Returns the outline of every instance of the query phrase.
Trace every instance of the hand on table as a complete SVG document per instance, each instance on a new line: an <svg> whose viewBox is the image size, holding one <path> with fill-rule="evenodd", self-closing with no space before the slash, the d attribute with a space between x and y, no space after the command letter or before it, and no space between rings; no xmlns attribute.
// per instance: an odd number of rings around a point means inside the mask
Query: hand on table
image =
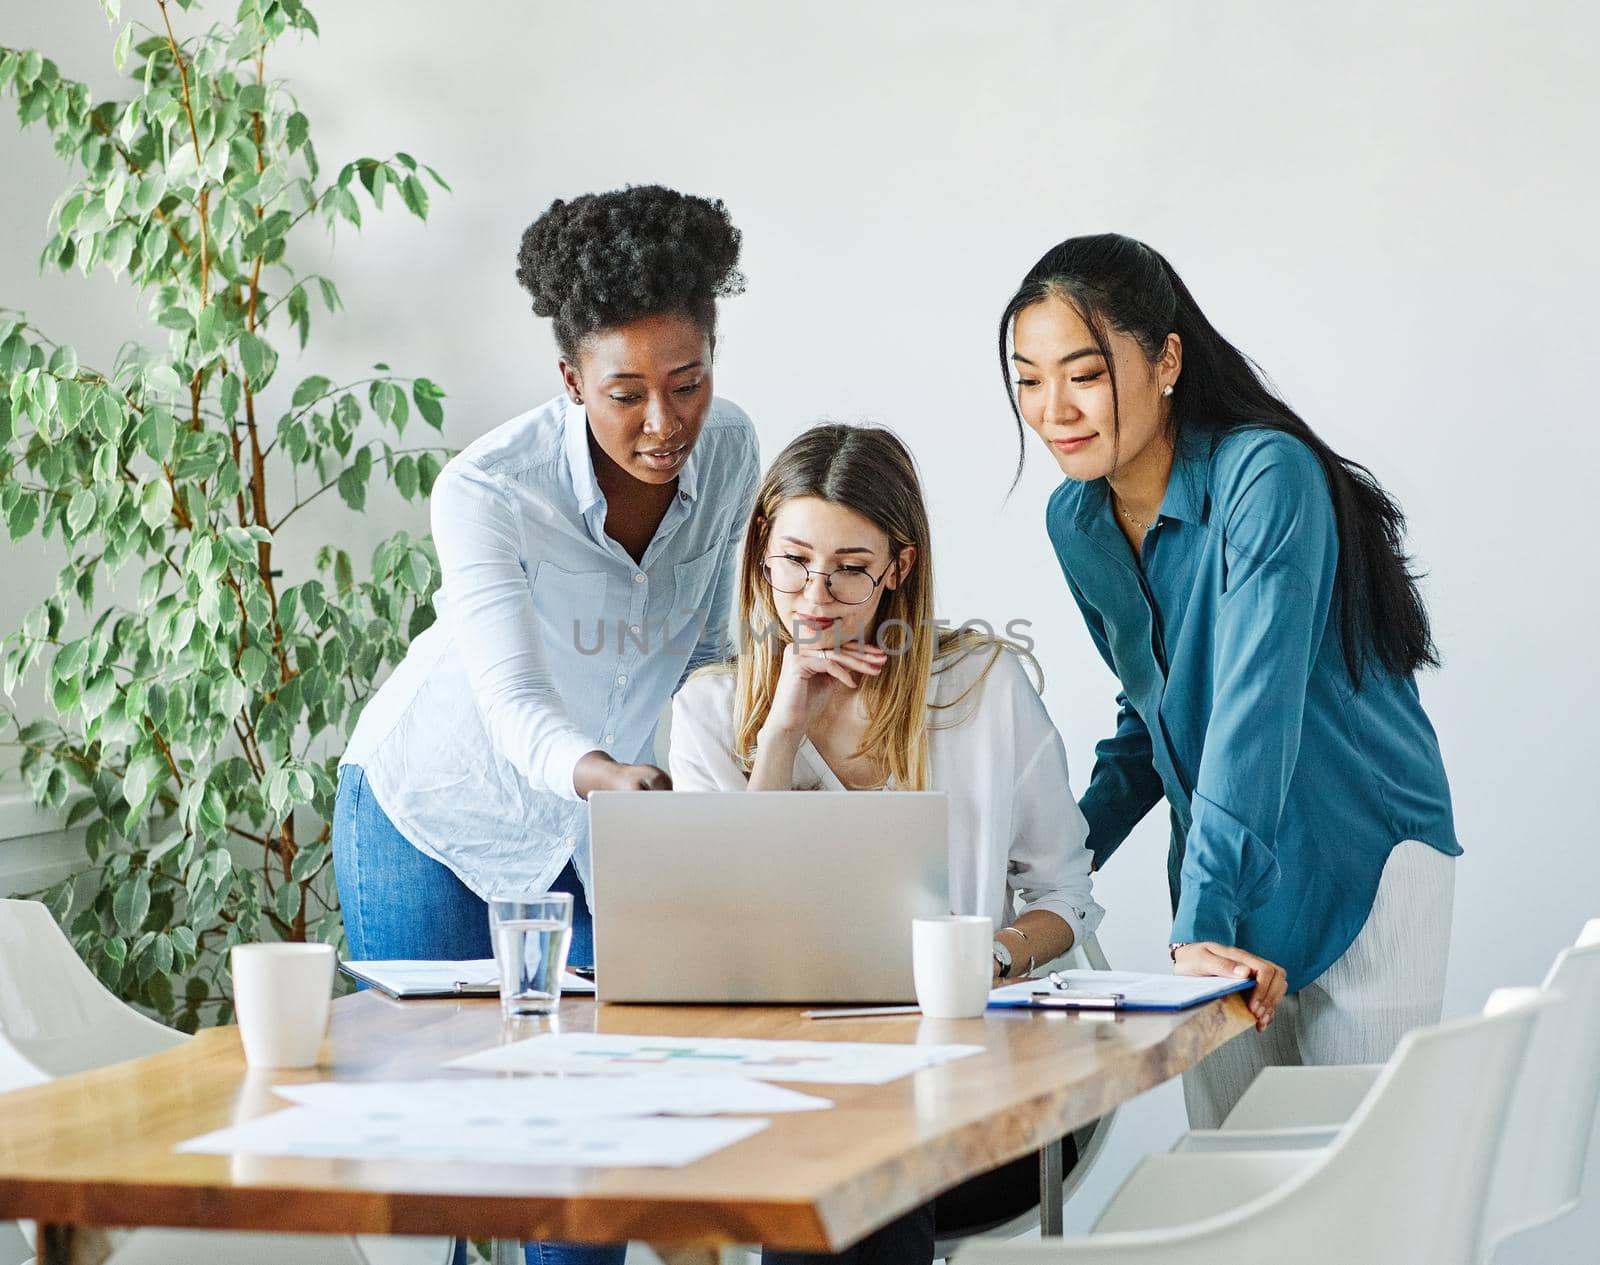
<svg viewBox="0 0 1600 1265"><path fill-rule="evenodd" d="M1275 1008L1287 991L1287 980L1283 969L1270 961L1236 948L1211 942L1197 942L1182 945L1174 951L1174 974L1190 976L1219 976L1233 978L1255 977L1255 986L1249 995L1248 1005L1256 1021L1257 1032L1263 1031L1271 1022Z"/></svg>

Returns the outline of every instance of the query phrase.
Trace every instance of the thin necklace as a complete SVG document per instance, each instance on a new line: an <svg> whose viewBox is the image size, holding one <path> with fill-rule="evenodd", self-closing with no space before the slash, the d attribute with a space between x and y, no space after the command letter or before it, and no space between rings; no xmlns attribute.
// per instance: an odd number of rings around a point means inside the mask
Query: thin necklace
<svg viewBox="0 0 1600 1265"><path fill-rule="evenodd" d="M1153 529L1154 523L1148 523L1141 520L1130 513L1117 501L1118 512L1133 525L1146 533ZM1116 500L1114 493L1112 498Z"/></svg>

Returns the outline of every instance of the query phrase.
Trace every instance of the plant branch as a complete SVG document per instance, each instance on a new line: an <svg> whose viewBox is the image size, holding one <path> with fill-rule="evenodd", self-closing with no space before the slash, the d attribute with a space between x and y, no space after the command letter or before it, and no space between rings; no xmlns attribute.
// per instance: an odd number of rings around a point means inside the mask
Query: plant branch
<svg viewBox="0 0 1600 1265"><path fill-rule="evenodd" d="M270 529L275 533L297 512L317 499L336 486L344 471L339 474L290 508ZM438 453L450 451L447 446L420 446L403 449L393 449L378 461L390 467L395 459L408 454L429 452ZM353 452L383 442L378 439L372 439L360 445Z"/></svg>

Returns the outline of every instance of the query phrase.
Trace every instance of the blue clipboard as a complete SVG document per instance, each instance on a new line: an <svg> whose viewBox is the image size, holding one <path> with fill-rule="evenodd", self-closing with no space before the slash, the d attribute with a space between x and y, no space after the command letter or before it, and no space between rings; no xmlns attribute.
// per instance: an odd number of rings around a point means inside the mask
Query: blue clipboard
<svg viewBox="0 0 1600 1265"><path fill-rule="evenodd" d="M1254 987L1255 979L1234 980L1220 977L1177 977L1198 984L1203 978L1209 986L1179 998L1166 999L1159 996L1160 988L1151 989L1148 983L1175 978L1163 976L1143 976L1130 988L1126 983L1131 977L1125 972L1074 971L1069 987L1056 987L1049 979L1020 982L991 996L988 1009L1018 1009L1141 1012L1177 1012L1205 1004L1230 994L1246 991ZM1140 997L1140 991L1158 994ZM1105 983L1087 977L1100 976Z"/></svg>

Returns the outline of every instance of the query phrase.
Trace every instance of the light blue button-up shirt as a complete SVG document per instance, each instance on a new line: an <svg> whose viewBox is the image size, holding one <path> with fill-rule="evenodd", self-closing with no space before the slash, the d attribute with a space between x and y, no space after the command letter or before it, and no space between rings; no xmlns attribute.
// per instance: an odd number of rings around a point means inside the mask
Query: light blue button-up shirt
<svg viewBox="0 0 1600 1265"><path fill-rule="evenodd" d="M626 764L650 761L654 731L666 704L690 670L728 654L727 628L739 546L760 472L755 429L741 409L715 398L677 482L677 494L639 563L605 533L607 502L594 476L585 411L562 396L483 435L443 469L431 496L431 523L442 571L435 624L419 636L361 716L341 763L361 765L380 806L409 841L453 870L478 895L546 889L572 857L587 889L590 874L586 811L573 786L574 767L585 753L600 748Z"/></svg>
<svg viewBox="0 0 1600 1265"><path fill-rule="evenodd" d="M1246 949L1284 966L1292 990L1312 982L1349 947L1368 916L1388 852L1398 841L1420 840L1451 856L1459 854L1442 756L1413 681L1370 664L1358 692L1346 671L1333 588L1339 543L1331 497L1320 464L1308 447L1284 433L1251 427L1226 434L1212 451L1204 441L1181 443L1159 516L1137 558L1115 522L1105 480L1063 483L1049 500L1047 527L1066 578L1100 652L1122 683L1116 732L1097 747L1097 762L1080 803L1090 827L1089 844L1101 865L1164 794L1172 809L1173 833L1169 862L1175 942L1213 941Z"/></svg>

